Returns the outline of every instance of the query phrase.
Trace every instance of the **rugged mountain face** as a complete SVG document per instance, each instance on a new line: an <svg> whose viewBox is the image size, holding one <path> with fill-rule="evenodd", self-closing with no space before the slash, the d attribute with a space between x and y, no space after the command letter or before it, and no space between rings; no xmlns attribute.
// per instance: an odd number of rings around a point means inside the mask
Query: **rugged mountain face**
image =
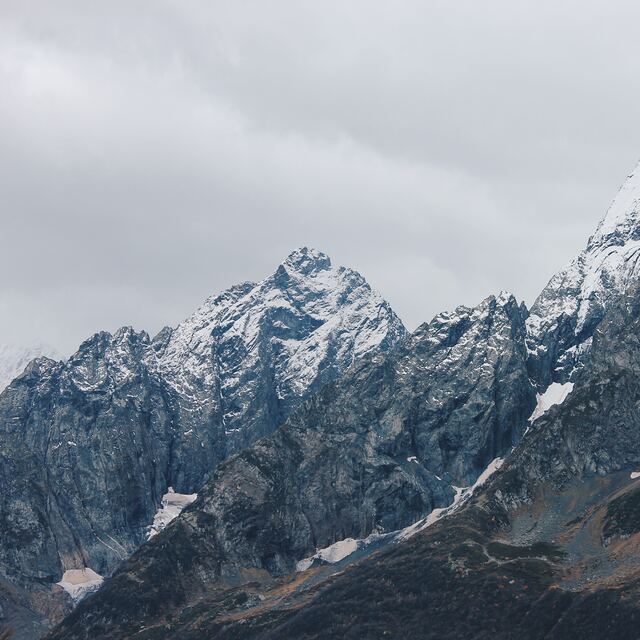
<svg viewBox="0 0 640 640"><path fill-rule="evenodd" d="M89 569L105 576L147 538L156 511L169 487L188 494L198 490L207 475L230 454L278 426L279 422L318 386L335 378L359 357L371 351L389 350L404 339L406 331L391 309L355 271L332 267L326 255L304 248L293 253L273 276L257 285L243 284L207 301L200 310L174 330L163 330L155 339L126 327L115 334L99 333L81 345L80 350L64 363L41 358L35 361L0 396L0 576L39 595L27 606L47 616L48 607L39 606L53 593L63 598L62 588L54 586L67 570Z"/></svg>
<svg viewBox="0 0 640 640"><path fill-rule="evenodd" d="M640 570L637 562L640 541L640 301L637 294L610 309L595 332L590 363L576 375L575 388L562 404L551 408L537 420L505 463L468 502L401 544L390 545L361 560L332 567L313 566L293 576L270 580L255 569L242 580L193 593L194 563L201 568L203 547L192 532L202 532L218 514L208 511L208 496L164 532L164 555L142 547L99 593L81 605L50 637L55 639L136 637L142 640L214 638L226 639L329 638L452 638L559 640L616 638L632 640L638 637ZM207 568L224 568L228 551L219 538L208 547ZM130 602L139 584L153 585L150 591ZM159 578L170 570L176 581L164 589ZM246 533L258 521L244 520Z"/></svg>
<svg viewBox="0 0 640 640"><path fill-rule="evenodd" d="M562 270L553 277L532 306L528 323L528 344L531 352L530 365L531 376L542 390L552 382L567 382L574 370L582 365L589 350L593 333L608 307L617 301L638 278L640 271L640 164L626 180L605 216L588 242L587 247Z"/></svg>
<svg viewBox="0 0 640 640"><path fill-rule="evenodd" d="M171 637L173 615L210 597L235 600L237 586L253 582L252 595L240 597L244 603L257 601L284 575L295 573L296 562L339 540L400 529L452 501L457 486L469 485L494 457L505 454L517 440L535 404L535 394L527 376L524 337L525 312L510 295L488 298L475 309L460 308L451 314L442 314L416 331L407 342L393 352L371 356L357 363L339 383L327 386L298 409L278 431L222 464L200 493L199 498L182 515L133 555L96 595L84 602L52 638L126 638L142 626L150 628L149 637Z"/></svg>
<svg viewBox="0 0 640 640"><path fill-rule="evenodd" d="M60 356L54 348L44 344L37 344L29 346L20 346L5 344L0 345L0 392L7 387L14 378L21 374L29 363L36 358L46 357L52 359L60 359Z"/></svg>
<svg viewBox="0 0 640 640"><path fill-rule="evenodd" d="M315 250L303 248L292 253L272 276L258 284L244 283L210 299L188 319L172 331L166 329L157 339L157 371L175 393L180 421L194 430L187 435L193 442L201 439L199 429L214 424L222 431L215 448L224 447L225 454L235 452L274 430L300 401L343 372L357 359L371 351L390 349L405 338L407 331L387 303L352 269L332 267L329 257ZM193 481L187 480L188 490L197 488Z"/></svg>

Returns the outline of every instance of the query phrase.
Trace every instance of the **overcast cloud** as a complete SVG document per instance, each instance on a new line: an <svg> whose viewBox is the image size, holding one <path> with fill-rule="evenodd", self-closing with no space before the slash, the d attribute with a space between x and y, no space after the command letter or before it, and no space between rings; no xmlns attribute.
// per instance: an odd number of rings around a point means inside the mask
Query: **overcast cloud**
<svg viewBox="0 0 640 640"><path fill-rule="evenodd" d="M633 2L406 1L290 2L127 0L109 2L0 0L0 342L21 343L43 340L69 353L93 331L129 324L152 333L166 324L176 324L209 295L239 281L265 278L294 247L307 244L328 252L334 262L356 268L384 295L411 329L441 310L472 303L505 288L530 304L552 274L582 246L640 155L639 101L640 97L640 5Z"/></svg>

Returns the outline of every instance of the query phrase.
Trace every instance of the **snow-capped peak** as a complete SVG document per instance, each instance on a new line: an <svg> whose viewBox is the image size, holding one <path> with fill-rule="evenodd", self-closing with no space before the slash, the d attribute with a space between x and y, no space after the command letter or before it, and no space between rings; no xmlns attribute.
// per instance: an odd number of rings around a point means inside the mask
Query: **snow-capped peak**
<svg viewBox="0 0 640 640"><path fill-rule="evenodd" d="M585 248L562 270L553 277L532 306L530 316L527 322L528 345L531 352L533 373L542 389L553 381L565 382L588 351L592 335L610 302L625 292L630 284L636 281L640 273L640 166L629 175Z"/></svg>
<svg viewBox="0 0 640 640"><path fill-rule="evenodd" d="M330 258L320 251L303 247L292 252L271 276L258 283L244 283L208 300L173 331L157 358L157 365L164 378L190 403L189 411L200 411L205 405L223 416L229 433L247 424L247 415L256 410L254 399L256 394L275 393L271 408L281 405L284 412L313 388L335 377L359 357L372 350L389 348L405 336L406 332L401 322L378 293L372 290L361 275L349 269L332 266Z"/></svg>
<svg viewBox="0 0 640 640"><path fill-rule="evenodd" d="M638 164L632 173L628 175L604 217L599 224L594 235L590 240L590 244L595 243L614 233L634 231L638 228L640 215L640 164Z"/></svg>
<svg viewBox="0 0 640 640"><path fill-rule="evenodd" d="M327 270L331 268L331 261L328 255L315 249L306 247L302 247L291 252L282 265L288 270L292 270L304 274L308 274L315 270Z"/></svg>

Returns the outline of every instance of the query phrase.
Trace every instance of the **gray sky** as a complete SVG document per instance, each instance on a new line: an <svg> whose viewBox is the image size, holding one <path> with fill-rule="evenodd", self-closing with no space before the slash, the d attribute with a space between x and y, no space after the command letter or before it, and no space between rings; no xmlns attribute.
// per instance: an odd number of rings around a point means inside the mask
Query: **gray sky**
<svg viewBox="0 0 640 640"><path fill-rule="evenodd" d="M69 353L92 332L128 324L151 332L185 318L205 297L238 281L264 278L295 246L310 245L330 253L334 262L356 268L388 299L410 329L447 307L473 303L504 288L530 303L552 274L582 246L640 155L639 98L640 6L633 2L543 1L273 1L112 0L108 2L0 0L0 342L21 343L43 340Z"/></svg>

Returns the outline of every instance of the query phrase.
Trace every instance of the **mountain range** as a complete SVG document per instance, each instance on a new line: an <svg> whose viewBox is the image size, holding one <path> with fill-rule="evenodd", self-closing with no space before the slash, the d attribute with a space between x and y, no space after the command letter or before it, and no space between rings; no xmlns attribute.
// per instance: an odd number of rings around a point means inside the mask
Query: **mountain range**
<svg viewBox="0 0 640 640"><path fill-rule="evenodd" d="M475 306L442 313L409 334L386 302L354 270L333 267L327 255L309 248L297 249L264 282L240 284L209 300L179 327L163 329L155 338L128 328L92 336L66 362L37 358L0 395L0 614L20 638L31 639L47 632L50 640L94 639L299 638L573 638L637 638L640 528L640 377L638 258L640 254L640 174L637 169L627 180L584 250L550 281L529 310L508 292L490 296Z"/></svg>

